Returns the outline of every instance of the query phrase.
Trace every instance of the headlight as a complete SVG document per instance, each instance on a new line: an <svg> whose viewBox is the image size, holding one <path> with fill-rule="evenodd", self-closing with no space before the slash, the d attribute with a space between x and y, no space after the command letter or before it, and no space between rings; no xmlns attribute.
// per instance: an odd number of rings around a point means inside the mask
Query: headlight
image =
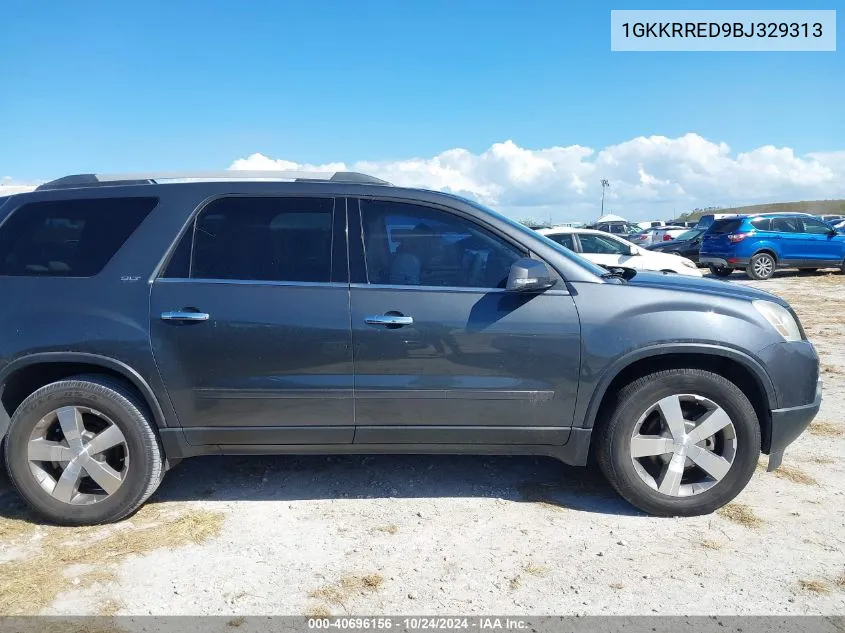
<svg viewBox="0 0 845 633"><path fill-rule="evenodd" d="M685 266L689 268L697 268L696 264L690 260L688 259L682 259L681 263Z"/></svg>
<svg viewBox="0 0 845 633"><path fill-rule="evenodd" d="M756 300L751 303L758 311L774 328L787 341L801 341L802 337L800 329L796 320L788 310L779 304L765 300Z"/></svg>

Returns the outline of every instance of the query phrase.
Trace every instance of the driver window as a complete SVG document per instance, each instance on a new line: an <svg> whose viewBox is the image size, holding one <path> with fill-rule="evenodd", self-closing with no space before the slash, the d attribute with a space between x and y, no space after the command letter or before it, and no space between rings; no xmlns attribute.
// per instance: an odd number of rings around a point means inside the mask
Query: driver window
<svg viewBox="0 0 845 633"><path fill-rule="evenodd" d="M812 234L827 235L832 229L832 227L823 222L808 218L803 218L804 231L805 233Z"/></svg>
<svg viewBox="0 0 845 633"><path fill-rule="evenodd" d="M361 214L367 272L369 283L387 285L412 285L450 287L505 288L511 264L526 254L473 222L456 215L420 205L376 200L361 200Z"/></svg>
<svg viewBox="0 0 845 633"><path fill-rule="evenodd" d="M582 252L594 254L604 254L625 255L629 254L628 248L623 244L611 238L592 234L579 234L579 239L582 248Z"/></svg>

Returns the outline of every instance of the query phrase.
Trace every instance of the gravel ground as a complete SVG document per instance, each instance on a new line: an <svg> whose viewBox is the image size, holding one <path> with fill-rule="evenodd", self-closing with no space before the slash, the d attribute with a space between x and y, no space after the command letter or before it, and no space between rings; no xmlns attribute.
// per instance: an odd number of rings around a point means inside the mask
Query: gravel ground
<svg viewBox="0 0 845 633"><path fill-rule="evenodd" d="M619 499L595 471L570 468L546 458L411 456L347 457L206 457L186 461L168 475L154 498L130 522L105 528L70 529L33 525L13 493L4 494L0 510L0 570L4 584L0 611L58 614L491 614L845 614L845 449L845 277L838 275L799 276L782 272L769 282L751 282L738 273L726 283L750 284L782 295L793 303L823 359L824 400L817 424L787 451L783 468L776 473L757 472L747 489L723 512L693 519L648 518ZM37 597L24 596L43 577L45 565L57 584ZM62 553L84 547L75 559Z"/></svg>

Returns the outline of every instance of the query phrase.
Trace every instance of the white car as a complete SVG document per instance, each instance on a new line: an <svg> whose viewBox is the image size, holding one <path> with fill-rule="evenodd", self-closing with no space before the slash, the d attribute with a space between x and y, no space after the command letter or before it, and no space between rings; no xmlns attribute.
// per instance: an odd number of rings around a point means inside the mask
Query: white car
<svg viewBox="0 0 845 633"><path fill-rule="evenodd" d="M676 226L663 226L649 228L639 232L628 235L628 240L638 246L647 247L666 241L670 241L688 230L687 228Z"/></svg>
<svg viewBox="0 0 845 633"><path fill-rule="evenodd" d="M616 266L643 270L669 272L691 276L701 277L702 275L695 263L688 259L677 255L647 250L614 235L595 230L558 227L541 229L538 232L587 259L592 262L608 268Z"/></svg>

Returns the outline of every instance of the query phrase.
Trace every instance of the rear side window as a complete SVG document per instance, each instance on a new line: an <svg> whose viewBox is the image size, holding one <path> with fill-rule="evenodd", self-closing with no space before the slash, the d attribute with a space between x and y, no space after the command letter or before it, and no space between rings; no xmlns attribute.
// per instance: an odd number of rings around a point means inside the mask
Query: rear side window
<svg viewBox="0 0 845 633"><path fill-rule="evenodd" d="M725 219L721 220L716 220L710 225L709 233L714 234L718 234L731 233L739 229L743 221L742 219Z"/></svg>
<svg viewBox="0 0 845 633"><path fill-rule="evenodd" d="M217 200L208 205L197 217L193 231L186 234L174 252L163 277L256 281L329 282L331 278L334 199L328 198L231 197Z"/></svg>
<svg viewBox="0 0 845 633"><path fill-rule="evenodd" d="M771 230L771 218L754 218L750 223L756 230L767 231Z"/></svg>
<svg viewBox="0 0 845 633"><path fill-rule="evenodd" d="M782 217L780 218L772 218L772 231L782 232L799 233L803 233L803 225L799 217Z"/></svg>
<svg viewBox="0 0 845 633"><path fill-rule="evenodd" d="M546 237L559 244L569 249L575 251L574 247L573 238L571 234L547 234Z"/></svg>
<svg viewBox="0 0 845 633"><path fill-rule="evenodd" d="M0 276L43 276L92 277L100 272L157 204L157 198L102 198L36 202L24 205L15 211L0 227Z"/></svg>

